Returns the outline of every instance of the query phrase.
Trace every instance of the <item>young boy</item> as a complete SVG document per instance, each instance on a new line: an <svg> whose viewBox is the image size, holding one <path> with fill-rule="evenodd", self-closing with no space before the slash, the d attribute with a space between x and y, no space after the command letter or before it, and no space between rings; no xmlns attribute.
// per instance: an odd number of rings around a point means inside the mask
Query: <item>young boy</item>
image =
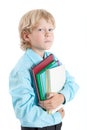
<svg viewBox="0 0 87 130"><path fill-rule="evenodd" d="M38 102L38 98L37 95L33 78L31 74L31 68L39 63L45 58L51 54L51 53L44 50L49 50L53 43L54 37L53 32L55 28L55 21L53 16L48 11L41 9L35 9L37 10L32 10L26 13L21 19L19 25L19 30L21 42L21 48L25 50L24 54L18 62L10 74L9 83L9 85L10 93L12 97L12 101L14 109L16 116L20 121L21 125L21 130L61 130L62 123L62 119L63 119L65 113L63 108L61 108L56 112L50 115L47 111L55 108L59 105L64 104L68 102L73 99L78 89L78 86L68 72L67 70L66 73L66 80L62 90L58 93L50 93L50 97L46 100ZM54 58L56 59L55 55Z"/></svg>

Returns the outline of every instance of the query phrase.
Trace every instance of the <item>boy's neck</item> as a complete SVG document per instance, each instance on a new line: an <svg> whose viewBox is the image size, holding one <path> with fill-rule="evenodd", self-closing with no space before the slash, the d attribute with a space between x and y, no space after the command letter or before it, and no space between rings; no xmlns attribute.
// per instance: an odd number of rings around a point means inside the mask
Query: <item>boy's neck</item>
<svg viewBox="0 0 87 130"><path fill-rule="evenodd" d="M45 51L41 51L34 49L32 49L32 50L42 57L44 60L44 55Z"/></svg>

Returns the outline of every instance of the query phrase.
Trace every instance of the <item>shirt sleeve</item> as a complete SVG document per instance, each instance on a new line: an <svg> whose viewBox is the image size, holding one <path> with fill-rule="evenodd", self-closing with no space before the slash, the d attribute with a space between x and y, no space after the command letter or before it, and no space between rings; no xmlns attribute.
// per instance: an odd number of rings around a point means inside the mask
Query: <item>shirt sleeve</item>
<svg viewBox="0 0 87 130"><path fill-rule="evenodd" d="M61 92L58 92L64 95L64 103L62 104L64 104L72 100L75 96L79 88L79 85L75 82L75 78L69 74L70 73L66 70L65 74L66 72L66 79L63 89L59 91ZM54 55L55 60L58 60L60 65L62 65L62 62L55 56Z"/></svg>
<svg viewBox="0 0 87 130"><path fill-rule="evenodd" d="M66 73L66 79L63 89L59 92L64 95L65 99L64 103L66 103L73 99L79 88L78 84L76 83L74 77L71 76L67 70Z"/></svg>
<svg viewBox="0 0 87 130"><path fill-rule="evenodd" d="M60 123L62 120L61 114L58 112L57 112L53 114L49 114L39 106L37 102L36 103L35 93L31 83L31 79L30 75L28 71L23 70L23 71L20 72L12 71L9 78L9 87L10 93L12 97L12 101L14 110L17 118L22 122L20 123L26 122L24 123L28 125L26 126L41 127L48 126ZM65 95L65 92L64 93Z"/></svg>

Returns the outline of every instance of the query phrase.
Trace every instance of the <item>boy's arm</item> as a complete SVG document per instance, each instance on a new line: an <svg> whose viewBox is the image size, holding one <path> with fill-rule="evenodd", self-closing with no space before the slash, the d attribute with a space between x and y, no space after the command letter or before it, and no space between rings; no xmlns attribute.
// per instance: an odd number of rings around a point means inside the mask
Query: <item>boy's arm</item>
<svg viewBox="0 0 87 130"><path fill-rule="evenodd" d="M14 109L16 116L21 122L25 122L27 125L28 126L32 125L36 127L36 126L41 127L48 126L60 123L62 121L62 117L60 113L61 112L57 112L53 114L48 114L48 112L44 110L38 105L38 101L35 93L36 93L34 89L31 85L31 79L29 73L30 72L24 71L26 72L23 71L19 72L12 72L10 76L9 83L9 85L10 93L12 97L12 101ZM33 121L33 125L32 123Z"/></svg>
<svg viewBox="0 0 87 130"><path fill-rule="evenodd" d="M66 72L66 80L63 88L59 93L63 94L65 99L64 102L64 104L71 100L75 97L75 95L77 92L79 88L79 87L76 83L74 79L68 72L67 70Z"/></svg>

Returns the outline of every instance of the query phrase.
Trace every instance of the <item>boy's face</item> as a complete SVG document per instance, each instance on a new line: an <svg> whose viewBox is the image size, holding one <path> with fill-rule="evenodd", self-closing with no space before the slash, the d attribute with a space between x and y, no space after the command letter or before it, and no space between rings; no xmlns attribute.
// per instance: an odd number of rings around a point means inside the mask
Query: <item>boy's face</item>
<svg viewBox="0 0 87 130"><path fill-rule="evenodd" d="M54 35L53 32L54 28L52 24L47 22L45 19L41 19L39 22L37 27L33 29L32 33L30 34L29 35L29 39L31 44L31 48L35 51L39 53L40 52L44 52L44 50L46 50L50 49L50 48L52 45L54 39Z"/></svg>

